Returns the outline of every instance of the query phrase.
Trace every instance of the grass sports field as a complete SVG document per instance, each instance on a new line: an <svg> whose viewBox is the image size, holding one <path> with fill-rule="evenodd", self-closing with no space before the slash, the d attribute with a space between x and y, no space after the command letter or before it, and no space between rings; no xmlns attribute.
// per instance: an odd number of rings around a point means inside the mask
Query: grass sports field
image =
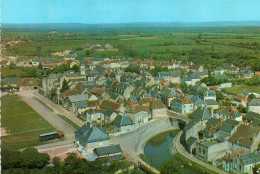
<svg viewBox="0 0 260 174"><path fill-rule="evenodd" d="M7 95L2 97L2 112L1 127L5 129L7 134L6 136L2 136L2 148L15 149L19 149L37 145L44 144L47 142L39 142L39 135L43 133L50 132L55 130L52 126L26 103L20 99L18 95ZM56 140L52 140L48 142L58 141Z"/></svg>

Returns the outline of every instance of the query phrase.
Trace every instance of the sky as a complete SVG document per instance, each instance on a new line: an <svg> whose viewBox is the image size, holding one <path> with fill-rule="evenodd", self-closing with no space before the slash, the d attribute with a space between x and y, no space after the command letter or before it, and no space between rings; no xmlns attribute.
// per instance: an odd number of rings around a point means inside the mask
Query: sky
<svg viewBox="0 0 260 174"><path fill-rule="evenodd" d="M1 23L85 23L89 24L108 23L120 23L143 22L200 22L223 21L260 21L260 0L1 0Z"/></svg>

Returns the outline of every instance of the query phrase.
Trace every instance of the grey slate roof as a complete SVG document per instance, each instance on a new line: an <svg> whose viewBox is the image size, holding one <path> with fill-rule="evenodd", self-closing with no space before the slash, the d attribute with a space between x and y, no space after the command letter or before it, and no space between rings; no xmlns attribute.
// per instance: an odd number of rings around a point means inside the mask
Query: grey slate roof
<svg viewBox="0 0 260 174"><path fill-rule="evenodd" d="M127 115L121 116L123 115L118 115L114 120L113 125L119 128L122 126L125 126L133 124L133 123L132 119L128 116Z"/></svg>
<svg viewBox="0 0 260 174"><path fill-rule="evenodd" d="M194 112L189 115L189 118L196 120L206 120L210 119L211 115L210 117L210 113L209 110L205 107L200 107L198 108L197 108Z"/></svg>
<svg viewBox="0 0 260 174"><path fill-rule="evenodd" d="M85 101L80 101L76 103L76 107L79 108L86 108L87 106L87 102Z"/></svg>
<svg viewBox="0 0 260 174"><path fill-rule="evenodd" d="M187 147L190 148L198 139L194 137L190 137L186 142Z"/></svg>
<svg viewBox="0 0 260 174"><path fill-rule="evenodd" d="M85 146L88 143L98 142L103 141L111 139L110 138L106 133L104 130L99 127L94 125L92 127L88 121L86 124L85 124L76 131L74 132L76 137L77 136L80 140L80 143Z"/></svg>
<svg viewBox="0 0 260 174"><path fill-rule="evenodd" d="M223 123L219 128L219 131L226 133L231 134L231 132L234 128L234 125L238 125L240 123L238 121L229 119L226 119Z"/></svg>
<svg viewBox="0 0 260 174"><path fill-rule="evenodd" d="M206 102L201 99L198 97L194 95L188 95L187 97L193 101L194 103L194 104L198 105L198 104L202 105L206 105Z"/></svg>
<svg viewBox="0 0 260 174"><path fill-rule="evenodd" d="M258 152L249 153L240 155L240 158L243 164L245 165L259 163L260 161L260 151L256 151Z"/></svg>
<svg viewBox="0 0 260 174"><path fill-rule="evenodd" d="M210 99L206 101L207 105L219 105L219 104L216 100Z"/></svg>
<svg viewBox="0 0 260 174"><path fill-rule="evenodd" d="M244 117L245 119L254 120L255 119L260 120L260 114L253 112L248 112Z"/></svg>
<svg viewBox="0 0 260 174"><path fill-rule="evenodd" d="M99 156L107 155L117 153L122 152L122 150L120 146L120 144L116 144L118 145L112 145L103 147L95 148L93 151Z"/></svg>
<svg viewBox="0 0 260 174"><path fill-rule="evenodd" d="M89 99L88 96L88 94L84 94L80 95L73 95L68 97L69 99L72 103L81 101L85 101Z"/></svg>
<svg viewBox="0 0 260 174"><path fill-rule="evenodd" d="M8 77L3 80L3 85L17 85L18 79L18 77Z"/></svg>

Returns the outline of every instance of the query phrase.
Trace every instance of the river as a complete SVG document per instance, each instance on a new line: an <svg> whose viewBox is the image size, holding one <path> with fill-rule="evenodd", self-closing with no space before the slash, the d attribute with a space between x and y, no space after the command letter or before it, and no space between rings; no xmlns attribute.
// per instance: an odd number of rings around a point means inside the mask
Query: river
<svg viewBox="0 0 260 174"><path fill-rule="evenodd" d="M170 131L159 134L150 139L146 144L144 149L144 153L146 157L151 163L157 167L161 167L160 166L164 161L165 159L170 158L174 158L169 151L168 144L169 146L169 144L177 134L179 130L172 130L174 131ZM201 174L201 171L199 171L189 166L184 165L183 168L184 174Z"/></svg>

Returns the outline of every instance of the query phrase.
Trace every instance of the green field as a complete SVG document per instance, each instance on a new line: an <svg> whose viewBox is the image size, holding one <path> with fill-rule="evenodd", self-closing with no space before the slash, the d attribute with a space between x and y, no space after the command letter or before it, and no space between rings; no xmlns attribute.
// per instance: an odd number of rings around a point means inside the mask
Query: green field
<svg viewBox="0 0 260 174"><path fill-rule="evenodd" d="M74 52L80 55L103 57L110 57L118 55L140 59L169 60L173 58L184 61L191 61L202 64L221 65L225 62L232 63L241 66L251 65L254 66L256 62L260 62L260 38L259 31L260 27L191 27L183 28L179 27L131 28L127 28L110 29L104 28L90 29L78 30L74 28L60 30L59 34L50 36L48 30L44 30L35 31L27 29L21 29L19 32L18 29L7 29L3 30L3 41L7 40L20 38L25 42L18 45L9 47L7 50L12 53L21 55L42 56L50 55L54 52L62 51L68 48L72 48ZM113 47L118 49L118 51L97 51L93 50L86 54L84 47L87 43L104 45L107 43L111 43ZM73 32L73 35L66 36L65 31ZM259 68L258 64L255 69Z"/></svg>
<svg viewBox="0 0 260 174"><path fill-rule="evenodd" d="M253 92L260 93L260 86L256 86L240 85L235 85L235 86L228 88L223 88L225 92L236 95L239 94L245 90L249 92Z"/></svg>
<svg viewBox="0 0 260 174"><path fill-rule="evenodd" d="M6 129L10 135L4 136L2 138L2 148L15 149L19 149L37 145L44 144L47 142L39 142L39 135L43 133L50 132L55 130L52 126L27 104L20 99L18 95L7 95L2 97L2 112L1 127ZM58 141L56 140L51 140L49 142Z"/></svg>

